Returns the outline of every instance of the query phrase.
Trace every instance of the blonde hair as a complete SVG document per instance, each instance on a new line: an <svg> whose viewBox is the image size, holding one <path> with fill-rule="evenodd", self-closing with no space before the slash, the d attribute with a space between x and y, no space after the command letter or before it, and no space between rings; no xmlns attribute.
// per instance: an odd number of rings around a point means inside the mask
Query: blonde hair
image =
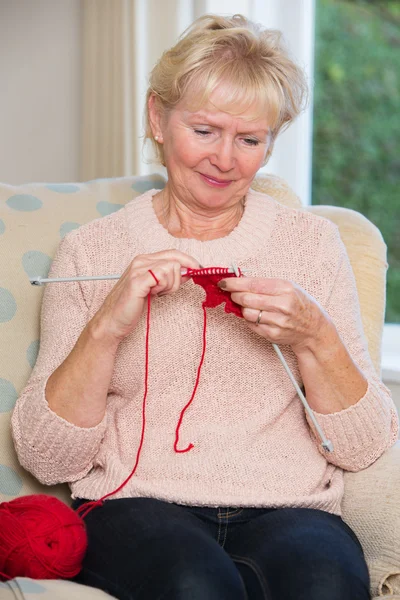
<svg viewBox="0 0 400 600"><path fill-rule="evenodd" d="M145 139L152 140L158 161L164 165L163 146L154 140L149 119L148 102L150 95L155 94L158 107L165 114L172 109L185 97L195 111L205 105L220 83L226 84L223 95L216 108L237 116L255 106L259 108L250 118L268 117L271 134L271 143L265 162L267 162L277 135L291 123L305 107L307 100L307 85L303 71L292 61L283 45L281 32L264 28L241 15L237 14L230 17L211 15L202 16L186 29L175 46L165 51L151 72L146 100L145 125Z"/></svg>

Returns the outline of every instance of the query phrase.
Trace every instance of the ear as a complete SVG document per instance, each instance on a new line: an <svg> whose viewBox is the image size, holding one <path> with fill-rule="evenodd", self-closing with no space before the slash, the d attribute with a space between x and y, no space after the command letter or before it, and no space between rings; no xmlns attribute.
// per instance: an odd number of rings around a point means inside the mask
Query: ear
<svg viewBox="0 0 400 600"><path fill-rule="evenodd" d="M148 102L148 111L151 129L154 139L157 135L159 143L162 140L162 113L159 101L156 94L152 93L149 97Z"/></svg>

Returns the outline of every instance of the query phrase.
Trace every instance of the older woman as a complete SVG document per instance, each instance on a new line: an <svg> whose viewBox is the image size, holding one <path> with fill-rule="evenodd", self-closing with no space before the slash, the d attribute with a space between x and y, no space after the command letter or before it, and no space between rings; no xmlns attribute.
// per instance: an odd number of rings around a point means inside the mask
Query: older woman
<svg viewBox="0 0 400 600"><path fill-rule="evenodd" d="M54 284L46 289L43 303L40 355L13 415L13 435L21 464L46 484L69 482L76 507L109 495L104 504L86 515L89 546L79 581L101 588L121 599L220 600L224 599L361 600L369 598L369 574L358 538L340 517L344 470L357 471L370 466L397 438L399 421L388 390L380 381L370 360L362 327L353 274L336 226L325 219L284 206L250 189L254 176L268 158L277 135L302 109L306 87L302 75L281 47L278 33L262 29L240 16L229 18L208 16L197 20L174 47L164 54L152 72L147 105L147 132L168 172L168 183L162 191L152 190L129 202L123 210L88 224L64 237L53 264L52 277L124 272L119 281ZM225 313L222 305L207 311L207 348L200 377L196 377L203 347L203 289L181 273L201 266L229 266L234 261L247 276L223 278L219 285L240 308L239 316ZM271 344L278 343L324 432L334 445L332 453L322 448L313 426ZM151 297L151 319L146 323L146 305Z"/></svg>

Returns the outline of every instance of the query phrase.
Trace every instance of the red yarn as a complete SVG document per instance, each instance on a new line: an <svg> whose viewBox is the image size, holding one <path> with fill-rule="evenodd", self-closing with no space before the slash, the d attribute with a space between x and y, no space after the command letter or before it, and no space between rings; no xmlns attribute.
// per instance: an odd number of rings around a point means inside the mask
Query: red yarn
<svg viewBox="0 0 400 600"><path fill-rule="evenodd" d="M220 304L225 303L225 313L232 313L239 317L243 317L240 305L232 301L230 293L218 287L217 283L223 279L237 276L233 273L228 272L228 269L215 267L196 270L188 270L187 274L191 276L194 283L200 285L206 291L206 297L202 305L204 307L214 308ZM241 272L239 269L239 273L241 276Z"/></svg>
<svg viewBox="0 0 400 600"><path fill-rule="evenodd" d="M61 578L65 579L72 578L80 572L83 558L87 548L87 539L85 525L81 518L70 508L55 497L43 495L31 495L17 498L9 502L0 503L0 577L7 580L19 576L41 579Z"/></svg>
<svg viewBox="0 0 400 600"><path fill-rule="evenodd" d="M120 491L129 481L137 469L144 440L146 417L145 411L148 388L150 318L151 299L150 293L147 298L146 340L145 347L145 371L144 394L142 406L142 426L141 437L134 467L129 475L118 488L96 501L85 503L75 512L56 498L44 495L34 495L17 498L7 503L0 503L0 578L9 579L18 576L37 578L72 578L80 572L82 563L87 547L87 537L83 519L97 506L101 506L104 500ZM181 412L177 426L174 447L175 452L182 453L190 451L194 447L191 443L186 449L178 450L179 431L185 412L194 399L198 386L206 349L206 307L214 308L225 301L225 312L242 317L241 307L232 301L229 293L219 288L217 284L221 279L233 276L227 269L216 267L196 270L188 269L187 273L195 283L202 286L206 292L206 297L202 305L204 317L202 338L203 346L194 388L190 399ZM154 274L150 271L156 282L158 281Z"/></svg>
<svg viewBox="0 0 400 600"><path fill-rule="evenodd" d="M201 357L197 372L195 384L190 400L182 410L176 427L174 449L176 453L185 453L191 450L194 446L191 442L185 449L179 450L177 446L179 441L179 432L183 419L184 414L194 399L199 383L201 370L204 360L206 348L206 307L213 308L225 302L225 312L232 313L242 318L241 306L232 301L230 293L225 291L218 287L217 283L224 278L235 277L235 273L230 273L228 269L220 267L212 267L200 269L187 269L186 275L192 278L193 282L203 287L206 292L206 297L202 304L204 317L203 324L203 333L202 337L203 345ZM83 519L95 508L102 505L105 499L116 494L125 486L135 473L139 462L140 453L144 442L145 424L145 410L148 388L149 352L150 319L151 305L151 297L149 293L147 297L147 311L145 353L145 389L142 407L142 426L141 437L134 467L126 479L122 482L118 488L105 495L98 500L85 503L78 508L77 511ZM151 270L148 270L158 285L159 281ZM239 277L242 273L239 269Z"/></svg>
<svg viewBox="0 0 400 600"><path fill-rule="evenodd" d="M149 356L149 345L150 319L151 297L149 293L147 297L147 310L146 329L145 352L145 368L144 395L142 403L142 427L140 443L137 453L135 464L131 472L126 479L122 482L118 488L100 498L99 500L94 501L83 504L77 509L77 512L83 519L95 508L102 505L105 499L115 494L122 489L135 473L139 462L140 453L143 445L146 419L145 412L148 389L148 378ZM153 273L151 273L157 283L159 283Z"/></svg>
<svg viewBox="0 0 400 600"><path fill-rule="evenodd" d="M191 397L189 401L182 411L176 429L176 435L175 439L174 448L175 452L180 453L184 453L190 451L194 446L191 442L185 450L178 450L177 446L179 439L179 430L182 423L183 417L185 412L192 402L196 393L198 385L200 380L200 376L201 370L204 360L206 348L206 312L204 302L203 305L203 312L204 316L203 325L203 337L202 335L203 345L202 354L197 372L195 384Z"/></svg>

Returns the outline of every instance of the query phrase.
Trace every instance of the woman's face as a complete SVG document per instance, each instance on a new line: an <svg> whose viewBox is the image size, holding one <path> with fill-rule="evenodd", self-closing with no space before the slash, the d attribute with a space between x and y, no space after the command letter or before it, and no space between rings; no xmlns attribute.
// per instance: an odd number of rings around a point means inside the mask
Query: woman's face
<svg viewBox="0 0 400 600"><path fill-rule="evenodd" d="M159 119L153 134L161 134L170 190L178 194L181 200L195 205L199 208L215 211L231 206L240 201L246 194L256 173L262 165L269 147L269 130L267 118L249 119L253 113L250 109L236 117L218 110L212 102L212 95L209 103L195 112L188 108L188 103L183 100L163 118Z"/></svg>

